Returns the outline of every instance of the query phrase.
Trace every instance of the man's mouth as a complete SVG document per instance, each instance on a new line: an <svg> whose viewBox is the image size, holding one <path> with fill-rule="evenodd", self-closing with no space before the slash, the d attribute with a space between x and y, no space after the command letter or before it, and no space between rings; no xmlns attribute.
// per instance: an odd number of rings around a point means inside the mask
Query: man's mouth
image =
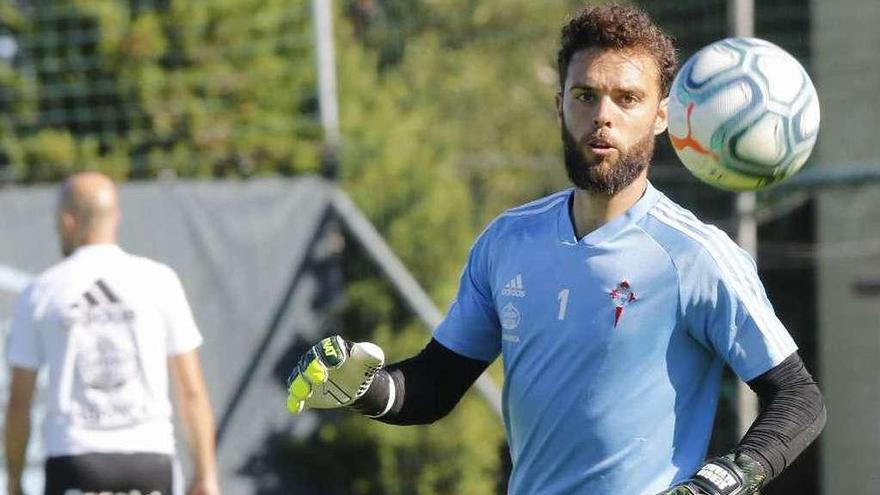
<svg viewBox="0 0 880 495"><path fill-rule="evenodd" d="M589 151L595 155L604 156L611 154L616 149L611 142L605 139L601 138L592 138L586 141L586 146L589 150Z"/></svg>

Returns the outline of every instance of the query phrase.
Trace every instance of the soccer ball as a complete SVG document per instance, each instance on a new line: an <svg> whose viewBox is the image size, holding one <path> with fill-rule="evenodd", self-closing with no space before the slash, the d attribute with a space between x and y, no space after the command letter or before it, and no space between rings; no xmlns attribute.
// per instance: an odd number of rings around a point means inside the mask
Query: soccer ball
<svg viewBox="0 0 880 495"><path fill-rule="evenodd" d="M815 144L820 120L819 104L815 89L807 73L798 61L781 48L769 42L754 38L729 38L708 45L688 59L672 83L668 111L669 121L668 132L678 157L696 177L714 186L731 191L756 190L779 182L797 172L805 163Z"/></svg>

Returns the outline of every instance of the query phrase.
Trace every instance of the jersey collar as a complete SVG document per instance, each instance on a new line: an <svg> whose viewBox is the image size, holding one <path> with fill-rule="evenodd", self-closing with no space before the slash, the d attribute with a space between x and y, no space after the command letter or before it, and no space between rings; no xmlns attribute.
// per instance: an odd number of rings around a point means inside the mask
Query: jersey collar
<svg viewBox="0 0 880 495"><path fill-rule="evenodd" d="M574 189L570 189L567 199L559 210L557 217L557 225L560 242L567 245L597 245L615 236L629 225L638 221L646 215L659 199L659 193L648 180L645 192L637 202L622 214L595 230L589 233L579 240L576 237L573 222L570 213L574 195Z"/></svg>
<svg viewBox="0 0 880 495"><path fill-rule="evenodd" d="M120 252L121 248L115 244L105 243L107 244L89 244L78 247L70 256L73 257L99 255L110 253Z"/></svg>

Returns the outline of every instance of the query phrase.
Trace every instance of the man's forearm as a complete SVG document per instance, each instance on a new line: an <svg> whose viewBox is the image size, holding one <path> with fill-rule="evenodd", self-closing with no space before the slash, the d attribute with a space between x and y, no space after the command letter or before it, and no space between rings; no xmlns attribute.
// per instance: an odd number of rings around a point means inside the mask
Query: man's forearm
<svg viewBox="0 0 880 495"><path fill-rule="evenodd" d="M5 450L8 488L7 493L12 494L20 493L20 481L25 466L26 450L30 434L30 410L21 410L17 407L9 407L6 413L5 438Z"/></svg>
<svg viewBox="0 0 880 495"><path fill-rule="evenodd" d="M468 358L458 354L432 339L417 356L390 365L376 376L370 388L364 396L353 404L353 408L366 415L385 423L401 425L428 424L440 419L450 412L490 363Z"/></svg>
<svg viewBox="0 0 880 495"><path fill-rule="evenodd" d="M215 433L214 419L198 356L195 350L170 359L170 365L175 383L175 390L179 414L186 436L192 459L196 480L216 480L217 474L215 455Z"/></svg>
<svg viewBox="0 0 880 495"><path fill-rule="evenodd" d="M202 479L216 477L214 420L210 405L205 394L185 399L187 403L181 405L182 422L186 431L191 452L196 477Z"/></svg>
<svg viewBox="0 0 880 495"><path fill-rule="evenodd" d="M31 418L31 404L37 376L36 370L26 369L13 366L11 375L9 400L6 411L5 438L5 448L7 472L7 493L11 495L18 495L21 491L20 483L26 460L26 450L30 436Z"/></svg>
<svg viewBox="0 0 880 495"><path fill-rule="evenodd" d="M756 392L761 400L761 413L741 441L736 450L747 454L761 463L766 468L768 481L779 475L781 471L793 462L798 455L818 437L826 422L826 410L822 395L815 381L805 368L799 356L795 353L772 370L749 382L749 386Z"/></svg>
<svg viewBox="0 0 880 495"><path fill-rule="evenodd" d="M724 456L708 460L690 479L683 481L664 491L660 495L729 494L753 494L784 470L820 434L826 419L824 403L817 384L806 370L799 356L795 353L768 372L747 383L759 395L762 405L760 414L734 451Z"/></svg>

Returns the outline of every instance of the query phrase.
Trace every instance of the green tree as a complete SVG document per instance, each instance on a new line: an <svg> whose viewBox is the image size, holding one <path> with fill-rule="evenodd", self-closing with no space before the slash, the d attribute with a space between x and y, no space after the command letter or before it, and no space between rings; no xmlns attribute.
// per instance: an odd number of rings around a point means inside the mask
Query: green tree
<svg viewBox="0 0 880 495"><path fill-rule="evenodd" d="M18 107L0 118L5 160L13 178L25 182L57 180L75 170L96 168L119 178L150 178L164 170L186 177L246 176L269 173L291 174L317 171L320 130L315 118L316 106L308 2L233 0L205 2L193 0L159 1L56 0L22 13L7 5L0 26L14 33L22 49L13 66L0 68L0 102L11 101Z"/></svg>

